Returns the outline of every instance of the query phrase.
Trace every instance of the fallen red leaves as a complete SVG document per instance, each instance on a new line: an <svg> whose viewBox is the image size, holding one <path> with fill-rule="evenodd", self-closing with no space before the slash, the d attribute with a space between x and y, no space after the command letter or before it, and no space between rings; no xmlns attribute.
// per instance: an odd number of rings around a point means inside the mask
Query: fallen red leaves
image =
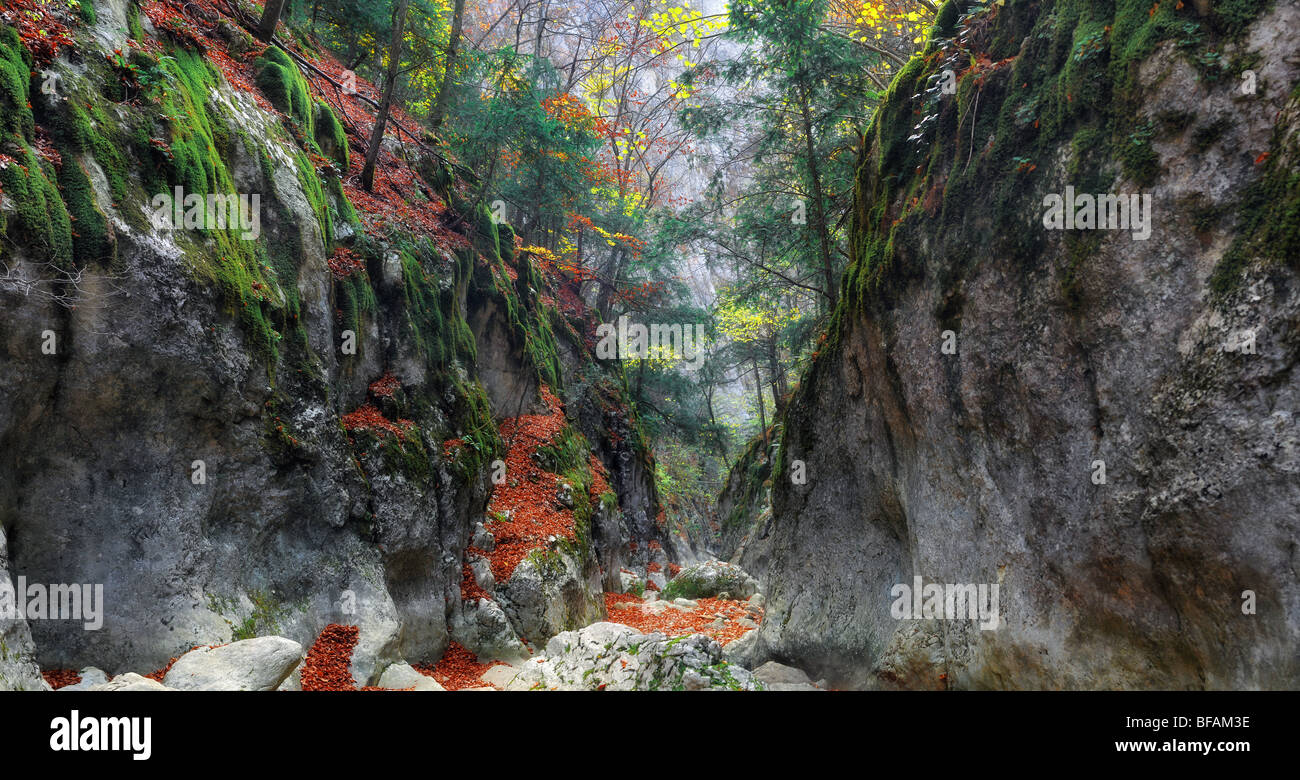
<svg viewBox="0 0 1300 780"><path fill-rule="evenodd" d="M42 670L41 673L46 682L55 690L68 686L80 683L82 679L81 675L76 670L66 669L54 669L52 670Z"/></svg>
<svg viewBox="0 0 1300 780"><path fill-rule="evenodd" d="M371 394L378 398L387 398L392 396L401 386L400 381L389 370L379 379L373 382L369 386L369 390Z"/></svg>
<svg viewBox="0 0 1300 780"><path fill-rule="evenodd" d="M343 416L340 421L348 432L359 431L368 431L381 436L386 433L395 435L399 440L404 440L415 424L411 420L400 419L395 423L388 420L374 405L366 404L358 409Z"/></svg>
<svg viewBox="0 0 1300 780"><path fill-rule="evenodd" d="M365 262L351 250L345 247L337 247L326 262L333 276L337 279L343 279L365 269Z"/></svg>
<svg viewBox="0 0 1300 780"><path fill-rule="evenodd" d="M593 499L597 499L602 495L612 491L606 478L606 471L604 466L596 456L593 454L589 456L588 464L592 477L592 484L590 490L590 494Z"/></svg>
<svg viewBox="0 0 1300 780"><path fill-rule="evenodd" d="M56 57L60 48L71 48L74 44L67 22L71 21L68 8L38 0L6 0L0 11L0 18L6 25L14 27L37 65L46 65Z"/></svg>
<svg viewBox="0 0 1300 780"><path fill-rule="evenodd" d="M541 395L549 410L547 414L524 415L506 420L499 427L500 435L510 446L505 459L507 479L503 484L495 486L488 508L495 517L510 519L493 521L489 527L495 538L495 549L490 553L474 548L470 549L488 559L496 582L505 583L519 564L532 551L546 547L550 535L573 541L575 533L573 511L560 505L555 497L559 476L543 469L532 459L538 448L550 442L566 426L561 402L543 385Z"/></svg>
<svg viewBox="0 0 1300 780"><path fill-rule="evenodd" d="M483 673L497 665L506 665L498 662L487 664L478 663L476 655L453 640L441 659L435 664L417 664L413 665L416 670L434 679L447 690L452 691L477 687L486 687L487 684L480 679Z"/></svg>
<svg viewBox="0 0 1300 780"><path fill-rule="evenodd" d="M608 593L603 594L609 621L633 627L645 633L661 632L671 637L698 633L707 635L724 645L736 640L752 629L740 625L736 620L746 615L745 603L708 598L695 599L698 608L690 612L669 607L658 614L653 614L635 605L643 603L635 595ZM725 622L721 628L713 626L719 615Z"/></svg>
<svg viewBox="0 0 1300 780"><path fill-rule="evenodd" d="M357 691L350 670L351 657L359 636L359 627L331 624L323 630L309 651L302 667L301 684L302 691Z"/></svg>

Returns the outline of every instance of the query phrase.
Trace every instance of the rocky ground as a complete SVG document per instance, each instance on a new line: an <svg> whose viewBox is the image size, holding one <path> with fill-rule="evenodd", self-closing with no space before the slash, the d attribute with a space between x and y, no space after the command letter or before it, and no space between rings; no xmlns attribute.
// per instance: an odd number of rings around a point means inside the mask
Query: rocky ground
<svg viewBox="0 0 1300 780"><path fill-rule="evenodd" d="M309 649L285 637L267 636L216 646L197 647L175 659L165 667L145 675L127 671L111 678L99 668L42 671L45 681L55 690L86 691L272 691L363 690L367 691L526 690L821 690L826 681L812 682L802 670L770 661L750 671L726 648L762 624L764 596L756 590L745 598L736 586L753 580L737 567L711 560L683 570L669 585L683 578L699 597L663 599L654 591L605 595L609 619L551 636L539 653L511 654L507 659L479 656L455 642L437 664L393 663L383 670L376 686L359 685L351 669L352 654L361 633L357 626L330 625Z"/></svg>

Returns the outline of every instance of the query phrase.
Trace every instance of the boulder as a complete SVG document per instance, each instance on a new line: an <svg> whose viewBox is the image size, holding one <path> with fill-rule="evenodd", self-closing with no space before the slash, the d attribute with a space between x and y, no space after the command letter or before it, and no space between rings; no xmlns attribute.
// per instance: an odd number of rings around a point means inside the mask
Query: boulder
<svg viewBox="0 0 1300 780"><path fill-rule="evenodd" d="M538 646L562 631L574 629L605 617L601 581L593 559L579 559L579 551L556 545L552 549L532 554L518 565L505 583L497 583L496 596L517 636Z"/></svg>
<svg viewBox="0 0 1300 780"><path fill-rule="evenodd" d="M770 691L818 690L806 673L799 669L773 661L769 661L756 668L753 672L755 678L762 682L765 688Z"/></svg>
<svg viewBox="0 0 1300 780"><path fill-rule="evenodd" d="M421 673L408 664L402 663L389 666L379 678L379 687L397 690L412 689L416 691L444 691L445 689L433 678Z"/></svg>
<svg viewBox="0 0 1300 780"><path fill-rule="evenodd" d="M296 642L282 637L269 636L240 641L213 648L199 648L185 654L175 662L164 678L163 684L171 688L182 690L274 690L286 680L303 658L303 647Z"/></svg>
<svg viewBox="0 0 1300 780"><path fill-rule="evenodd" d="M57 690L62 691L81 691L92 690L97 686L105 684L110 681L106 673L95 667L88 667L80 671L81 680L78 683L62 687Z"/></svg>
<svg viewBox="0 0 1300 780"><path fill-rule="evenodd" d="M562 632L547 643L545 655L527 662L505 688L510 690L757 690L760 686L751 673L724 660L721 645L703 634L672 638L660 633L644 634L631 627L601 621L576 631Z"/></svg>
<svg viewBox="0 0 1300 780"><path fill-rule="evenodd" d="M670 599L682 597L690 599L724 596L729 599L742 600L749 599L759 591L759 582L739 566L715 560L711 560L691 565L678 573L663 589L663 598Z"/></svg>
<svg viewBox="0 0 1300 780"><path fill-rule="evenodd" d="M105 683L92 686L89 691L172 691L177 689L170 687L151 679L132 672L128 672L118 676Z"/></svg>

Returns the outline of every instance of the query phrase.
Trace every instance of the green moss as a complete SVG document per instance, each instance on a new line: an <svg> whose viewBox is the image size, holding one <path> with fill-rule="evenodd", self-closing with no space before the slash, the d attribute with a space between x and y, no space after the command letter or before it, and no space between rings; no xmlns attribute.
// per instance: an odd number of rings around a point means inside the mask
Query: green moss
<svg viewBox="0 0 1300 780"><path fill-rule="evenodd" d="M1154 182L1161 170L1158 157L1152 146L1152 140L1155 135L1155 122L1148 121L1137 126L1126 138L1119 148L1119 156L1126 174L1138 185L1147 186Z"/></svg>
<svg viewBox="0 0 1300 780"><path fill-rule="evenodd" d="M296 122L306 137L314 137L315 104L310 97L310 90L296 63L283 50L271 45L255 62L255 82L273 106Z"/></svg>
<svg viewBox="0 0 1300 780"><path fill-rule="evenodd" d="M553 473L563 473L571 471L587 469L588 458L592 450L585 436L573 426L567 424L551 443L538 448L536 455L538 462L544 469Z"/></svg>
<svg viewBox="0 0 1300 780"><path fill-rule="evenodd" d="M727 485L737 484L737 492L730 496L733 508L721 523L726 530L749 525L757 516L756 505L772 472L772 465L767 447L774 438L781 440L782 427L778 426L771 432L764 432L751 439L736 460L727 477Z"/></svg>
<svg viewBox="0 0 1300 780"><path fill-rule="evenodd" d="M1217 143L1232 124L1227 116L1220 116L1211 122L1196 128L1192 135L1192 149L1197 153L1203 153Z"/></svg>
<svg viewBox="0 0 1300 780"><path fill-rule="evenodd" d="M1259 177L1245 192L1239 210L1239 229L1236 237L1211 276L1210 285L1214 294L1221 300L1237 289L1245 266L1256 260L1273 263L1288 263L1293 267L1300 267L1300 170L1296 169L1296 160L1300 158L1300 130L1295 119L1300 102L1300 84L1291 93L1291 107L1286 115L1292 118L1275 126L1268 158L1263 163L1263 170Z"/></svg>
<svg viewBox="0 0 1300 780"><path fill-rule="evenodd" d="M132 39L139 41L144 40L144 34L139 19L139 8L136 2L130 2L127 6L127 13L128 31Z"/></svg>
<svg viewBox="0 0 1300 780"><path fill-rule="evenodd" d="M1181 126L1138 120L1144 98L1136 76L1141 62L1162 42L1172 39L1180 52L1196 65L1221 48L1223 35L1239 33L1268 3L1246 2L1216 9L1209 19L1201 19L1191 8L1136 0L1060 0L1054 4L1007 3L993 13L982 11L989 51L1015 59L995 69L972 67L961 76L955 98L941 99L925 86L960 53L954 41L964 3L945 3L923 55L912 59L897 75L865 135L866 150L858 171L850 241L853 261L842 283L842 306L859 307L870 301L886 302L889 286L923 270L898 264L898 249L913 246L921 234L942 235L965 230L971 203L985 202L1000 253L1027 265L1037 260L1042 240L1023 229L1023 217L1039 205L1030 201L1036 179L1065 142L1070 142L1069 183L1090 191L1107 191L1113 184L1116 166L1139 187L1151 184L1162 170L1154 146L1161 132L1184 132ZM934 196L942 196L941 227L931 221ZM963 264L970 253L958 253L946 263Z"/></svg>
<svg viewBox="0 0 1300 780"><path fill-rule="evenodd" d="M34 259L52 263L61 268L70 269L74 253L71 221L55 182L58 178L53 166L38 157L33 146L35 122L29 103L32 94L31 57L12 28L0 28L0 144L15 161L0 167L0 187L15 209L12 213L0 215L0 252L8 253L12 245L24 246Z"/></svg>
<svg viewBox="0 0 1300 780"><path fill-rule="evenodd" d="M161 116L167 132L167 142L160 147L145 131L137 130L135 146L157 165L157 174L145 178L170 204L173 186L182 187L186 196L238 195L225 160L233 156L235 142L250 143L245 137L234 138L228 129L233 121L222 115L207 97L220 84L220 74L196 52L177 48L158 61L165 86L158 91ZM279 359L282 331L297 331L296 269L291 259L299 254L297 248L262 240L243 240L240 231L208 223L205 214L201 231L177 230L173 237L186 248L197 275L214 285L231 314L236 317L254 349L270 363ZM324 210L323 190L318 185L314 190L304 185L314 206ZM261 154L264 175L268 173L269 158Z"/></svg>
<svg viewBox="0 0 1300 780"><path fill-rule="evenodd" d="M59 174L59 183L67 209L74 224L73 238L73 256L80 267L99 264L110 265L116 260L116 245L110 238L107 220L95 203L93 187L81 163L74 157L65 155Z"/></svg>
<svg viewBox="0 0 1300 780"><path fill-rule="evenodd" d="M15 135L30 141L34 131L34 123L31 111L28 107L30 95L32 60L30 55L22 44L16 30L10 27L0 27L0 110L0 132L6 136Z"/></svg>
<svg viewBox="0 0 1300 780"><path fill-rule="evenodd" d="M343 126L331 108L319 99L315 104L314 127L315 127L314 138L323 155L337 162L343 172L349 169L349 147L347 137Z"/></svg>
<svg viewBox="0 0 1300 780"><path fill-rule="evenodd" d="M12 202L16 210L5 223L5 237L14 243L23 246L38 260L50 262L63 269L70 271L73 257L73 238L70 218L59 192L54 182L57 178L52 165L39 159L32 148L22 143L16 164L9 164L0 169L0 188Z"/></svg>

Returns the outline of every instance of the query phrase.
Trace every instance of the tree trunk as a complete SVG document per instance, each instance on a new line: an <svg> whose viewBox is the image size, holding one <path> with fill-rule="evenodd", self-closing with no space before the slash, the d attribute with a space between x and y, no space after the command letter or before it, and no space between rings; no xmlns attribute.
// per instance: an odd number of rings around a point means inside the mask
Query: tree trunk
<svg viewBox="0 0 1300 780"><path fill-rule="evenodd" d="M766 444L768 425L767 427L765 405L763 394L763 385L756 358L751 354L751 361L755 377L755 386L760 416L761 434Z"/></svg>
<svg viewBox="0 0 1300 780"><path fill-rule="evenodd" d="M430 128L435 131L439 128L443 120L453 81L453 76L460 40L462 35L465 0L455 0L449 42L446 50L444 74L430 120Z"/></svg>
<svg viewBox="0 0 1300 780"><path fill-rule="evenodd" d="M713 398L716 388L710 383L706 392L706 404L709 417L709 424L716 434L718 429L713 404ZM725 438L721 436L717 436L716 445L727 469L731 468L727 452Z"/></svg>
<svg viewBox="0 0 1300 780"><path fill-rule="evenodd" d="M785 411L785 397L788 392L784 371L780 365L778 358L776 337L774 336L768 340L767 356L769 367L771 388L773 393L775 410L774 415L774 422L783 418Z"/></svg>
<svg viewBox="0 0 1300 780"><path fill-rule="evenodd" d="M258 25L257 37L266 43L272 39L283 11L288 0L266 0L262 16Z"/></svg>
<svg viewBox="0 0 1300 780"><path fill-rule="evenodd" d="M816 156L812 125L806 89L800 88L800 106L806 145L807 162L813 196L813 220L818 236L823 269L824 284L829 302L828 311L833 311L836 307L838 292L838 284L834 272L821 178Z"/></svg>
<svg viewBox="0 0 1300 780"><path fill-rule="evenodd" d="M623 267L624 248L620 246L614 250L609 266L610 271L606 279L598 281L600 288L597 298L597 309L603 321L608 321L612 311L612 302Z"/></svg>
<svg viewBox="0 0 1300 780"><path fill-rule="evenodd" d="M368 191L372 191L374 174L395 89L402 46L404 24L410 0L401 0L395 14L393 32L389 48L389 60L386 73L383 97L369 143L362 175L362 187Z"/></svg>

